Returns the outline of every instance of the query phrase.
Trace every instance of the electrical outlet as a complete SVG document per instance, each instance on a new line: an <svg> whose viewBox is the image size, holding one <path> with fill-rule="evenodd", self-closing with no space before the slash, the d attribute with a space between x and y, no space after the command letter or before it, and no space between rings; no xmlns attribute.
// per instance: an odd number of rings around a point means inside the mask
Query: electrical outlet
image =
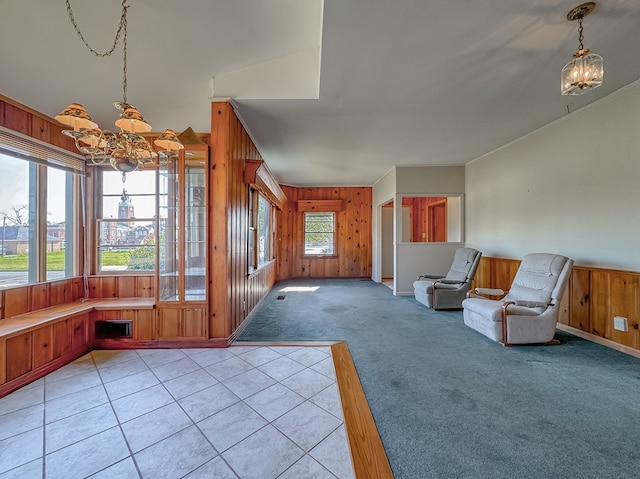
<svg viewBox="0 0 640 479"><path fill-rule="evenodd" d="M616 316L612 319L614 320L614 325L613 323L614 330L622 331L624 332L628 332L628 320L626 317Z"/></svg>

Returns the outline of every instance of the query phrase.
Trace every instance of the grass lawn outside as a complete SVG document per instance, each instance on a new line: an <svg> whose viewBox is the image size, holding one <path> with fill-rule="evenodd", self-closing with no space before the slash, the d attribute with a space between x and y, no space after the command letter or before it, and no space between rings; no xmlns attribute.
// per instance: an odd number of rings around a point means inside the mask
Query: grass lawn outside
<svg viewBox="0 0 640 479"><path fill-rule="evenodd" d="M28 254L19 254L13 255L0 256L0 271L28 271ZM126 266L130 264L131 258L130 251L104 251L102 254L102 262L103 266ZM47 271L64 271L65 267L65 251L47 252Z"/></svg>

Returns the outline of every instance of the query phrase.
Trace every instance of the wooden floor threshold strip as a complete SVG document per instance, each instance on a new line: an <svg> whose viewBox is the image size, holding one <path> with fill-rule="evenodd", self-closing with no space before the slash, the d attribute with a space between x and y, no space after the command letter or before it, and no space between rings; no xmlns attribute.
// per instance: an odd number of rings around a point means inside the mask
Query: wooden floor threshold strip
<svg viewBox="0 0 640 479"><path fill-rule="evenodd" d="M363 390L354 364L345 341L332 344L331 348L339 391L342 403L345 427L351 452L355 475L357 479L393 479L393 474L365 395Z"/></svg>

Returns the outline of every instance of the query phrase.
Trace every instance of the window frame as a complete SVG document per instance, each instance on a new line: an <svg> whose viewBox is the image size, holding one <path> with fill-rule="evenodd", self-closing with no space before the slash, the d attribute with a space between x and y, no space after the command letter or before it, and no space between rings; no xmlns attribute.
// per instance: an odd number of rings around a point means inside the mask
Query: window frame
<svg viewBox="0 0 640 479"><path fill-rule="evenodd" d="M156 165L141 165L137 171L128 174L134 174L138 172L154 172L154 178L148 182L153 186L153 192L133 193L127 193L131 198L142 197L153 198L153 217L138 217L130 218L128 223L152 225L153 229L152 243L146 239L149 235L142 239L143 243L118 245L124 250L139 250L141 254L145 250L150 250L152 254L147 255L146 253L142 255L141 262L152 260L153 268L130 269L131 260L125 270L111 269L104 269L102 262L102 251L109 245L101 244L101 226L105 224L115 224L116 230L119 223L126 223L120 218L105 218L103 208L105 197L115 197L121 195L114 193L104 193L104 172L122 174L108 166L94 166L96 174L94 229L94 238L92 250L94 254L93 269L95 275L155 275L158 267L157 255L159 223L157 216L157 207L159 199L157 189L157 181L158 171Z"/></svg>
<svg viewBox="0 0 640 479"><path fill-rule="evenodd" d="M337 240L338 236L337 212L333 211L304 211L302 219L302 256L309 258L334 258L338 256L337 252L338 242ZM307 215L317 215L320 214L332 215L332 231L330 232L332 236L332 253L307 253Z"/></svg>
<svg viewBox="0 0 640 479"><path fill-rule="evenodd" d="M8 159L25 163L27 174L27 201L26 207L28 235L27 265L24 276L19 278L15 284L0 286L0 290L62 280L79 276L82 257L80 245L82 240L80 236L81 212L80 203L83 199L80 193L80 185L84 177L84 171L80 168L74 168L64 165L65 153L47 149L42 145L42 153L47 156L40 158L31 156L29 148L22 150L14 143L3 143L4 135L0 139L0 154ZM52 197L49 188L49 176L52 171L64 174L61 196L63 200L62 208L64 228L64 260L62 277L50 277L52 272L57 270L49 269L50 265L47 254L54 246L48 235L50 225L48 219L49 203ZM4 236L9 225L10 216L3 212L2 217L3 252L7 251L6 240ZM77 158L69 153L71 164L77 164ZM18 245L16 237L16 255ZM58 251L63 249L60 243ZM48 156L51 152L52 158Z"/></svg>
<svg viewBox="0 0 640 479"><path fill-rule="evenodd" d="M248 214L247 264L248 275L252 274L275 260L276 257L275 248L276 243L275 238L276 223L275 216L275 207L271 200L259 190L250 186L249 191ZM267 216L265 223L266 234L264 256L264 260L260 261L260 205L261 201L266 206L263 211L266 211Z"/></svg>
<svg viewBox="0 0 640 479"><path fill-rule="evenodd" d="M400 207L396 212L400 217L395 220L399 236L397 239L398 244L409 244L413 245L424 244L459 244L464 243L465 233L465 226L464 222L465 210L464 194L460 193L453 194L398 194L392 202L397 202ZM445 228L446 241L440 241L430 238L430 232L427 224L423 225L426 233L423 240L413 238L415 228L413 211L411 206L405 204L405 200L429 200L429 199L438 201L429 202L428 205L435 206L444 201L445 209ZM404 224L405 215L403 213L403 208L412 210L409 216L411 223ZM405 238L405 232L409 237Z"/></svg>

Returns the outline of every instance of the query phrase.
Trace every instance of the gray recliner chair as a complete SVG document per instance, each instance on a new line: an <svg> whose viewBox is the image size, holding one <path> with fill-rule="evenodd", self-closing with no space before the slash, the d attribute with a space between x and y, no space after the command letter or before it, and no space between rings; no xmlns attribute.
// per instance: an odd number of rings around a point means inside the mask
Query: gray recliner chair
<svg viewBox="0 0 640 479"><path fill-rule="evenodd" d="M440 309L462 309L462 303L471 287L471 283L475 275L482 253L472 248L460 248L455 253L453 262L449 271L446 276L425 274L420 276L413 284L415 297L417 301L435 310Z"/></svg>
<svg viewBox="0 0 640 479"><path fill-rule="evenodd" d="M564 256L544 253L537 253L524 256L508 293L501 289L477 288L462 303L464 323L493 340L501 342L506 346L514 344L531 344L558 343L554 338L561 300L571 272L573 261ZM487 299L479 295L501 296L507 293L501 300Z"/></svg>

